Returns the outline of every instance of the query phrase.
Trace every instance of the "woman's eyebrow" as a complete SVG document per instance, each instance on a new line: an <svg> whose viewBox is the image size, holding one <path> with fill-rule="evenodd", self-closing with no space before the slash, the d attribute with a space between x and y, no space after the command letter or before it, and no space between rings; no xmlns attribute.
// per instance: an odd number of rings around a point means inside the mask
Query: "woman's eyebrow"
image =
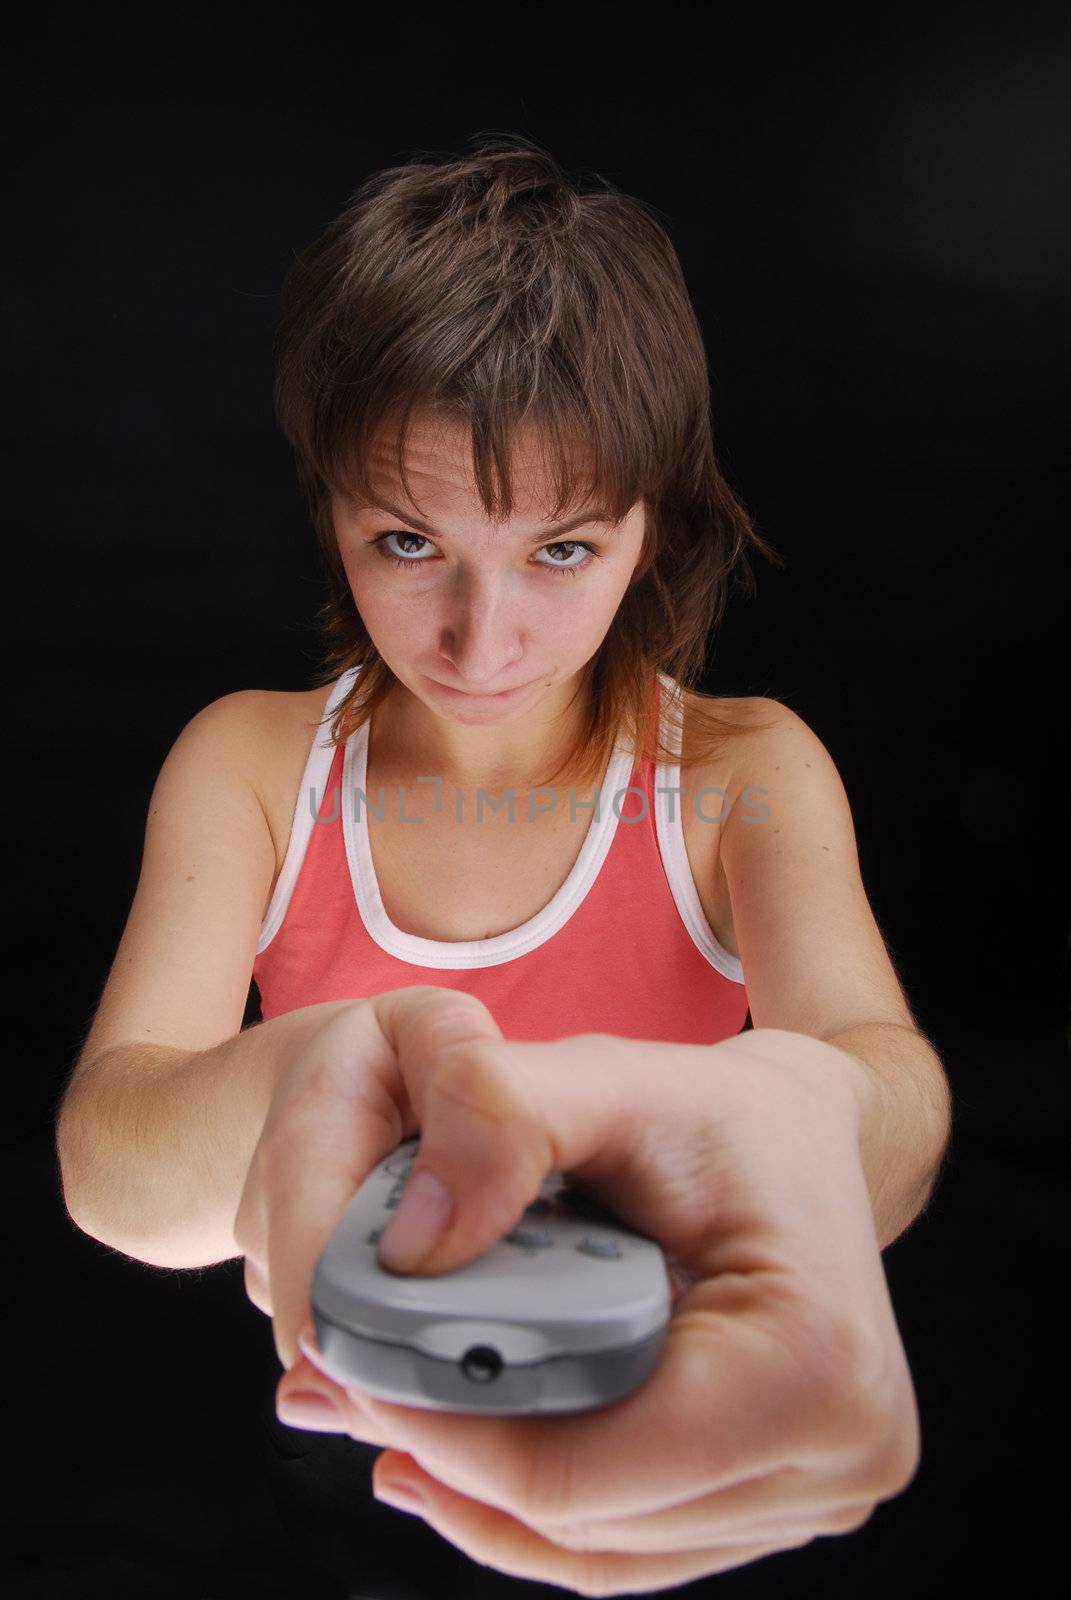
<svg viewBox="0 0 1071 1600"><path fill-rule="evenodd" d="M580 527L595 523L603 524L612 530L620 524L603 509L595 508L586 511L566 522L552 526L530 536L526 543L535 544L569 533ZM380 499L373 504L354 504L353 509L357 512L372 510L384 512L393 516L431 537L440 538L444 536L419 517L384 500Z"/></svg>

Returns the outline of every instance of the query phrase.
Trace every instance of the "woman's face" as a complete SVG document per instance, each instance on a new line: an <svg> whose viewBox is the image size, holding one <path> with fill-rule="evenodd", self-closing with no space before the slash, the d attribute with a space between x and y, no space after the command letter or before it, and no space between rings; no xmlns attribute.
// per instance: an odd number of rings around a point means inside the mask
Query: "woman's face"
<svg viewBox="0 0 1071 1600"><path fill-rule="evenodd" d="M599 506L578 506L553 529L543 512L554 496L529 455L517 458L515 511L507 524L493 525L472 486L469 436L437 426L412 429L406 468L419 507L408 502L396 478L391 453L380 446L372 453L370 474L379 504L365 508L336 495L331 506L340 554L355 601L373 643L396 677L439 718L474 726L516 722L539 705L550 710L547 697L569 699L569 684L602 644L641 555L646 512L641 498L617 527L599 518ZM485 698L516 690L504 699Z"/></svg>

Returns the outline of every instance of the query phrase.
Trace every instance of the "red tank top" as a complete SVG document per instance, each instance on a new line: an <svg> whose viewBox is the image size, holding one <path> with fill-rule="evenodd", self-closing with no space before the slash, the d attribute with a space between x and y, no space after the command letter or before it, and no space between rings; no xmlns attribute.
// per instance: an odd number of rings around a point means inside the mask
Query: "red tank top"
<svg viewBox="0 0 1071 1600"><path fill-rule="evenodd" d="M500 935L477 941L436 941L406 933L390 922L381 899L370 848L366 804L378 816L386 803L381 793L366 796L367 722L333 750L325 724L361 669L357 665L337 679L307 758L284 864L263 922L253 968L264 1020L307 1005L427 984L464 990L484 1001L507 1039L545 1040L588 1032L673 1042L714 1043L740 1032L748 1014L742 964L720 945L708 926L690 871L681 822L679 764L634 763L632 751L619 740L602 785L589 804L591 823L567 880L532 919ZM658 674L663 693L679 694L679 687L666 674Z"/></svg>

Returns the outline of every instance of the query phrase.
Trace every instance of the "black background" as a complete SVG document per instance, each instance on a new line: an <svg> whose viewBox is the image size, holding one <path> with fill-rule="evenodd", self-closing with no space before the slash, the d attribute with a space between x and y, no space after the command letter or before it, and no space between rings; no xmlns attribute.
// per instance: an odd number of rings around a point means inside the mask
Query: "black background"
<svg viewBox="0 0 1071 1600"><path fill-rule="evenodd" d="M786 568L758 565L759 595L733 601L703 687L782 698L812 725L836 760L853 806L865 885L921 1026L941 1051L955 1094L954 1144L929 1210L882 1258L919 1398L924 1453L916 1480L857 1531L696 1583L694 1592L795 1597L954 1592L1040 1554L1054 1514L1039 1438L1056 1418L1059 1158L1068 1054L1064 659L1067 405L1070 31L1063 6L910 6L776 14L767 6L627 13L607 5L511 15L505 8L35 7L7 26L7 554L8 927L7 1205L9 1256L7 1583L10 1595L393 1595L539 1593L476 1566L423 1525L370 1499L371 1448L282 1428L272 1410L278 1369L268 1322L245 1297L240 1261L173 1274L122 1257L77 1231L63 1210L51 1140L54 1111L113 957L137 880L147 800L164 755L197 709L235 688L305 689L317 665L318 554L271 409L270 345L280 283L294 252L322 230L365 176L421 150L462 152L479 131L518 132L659 208L682 261L709 351L718 459Z"/></svg>

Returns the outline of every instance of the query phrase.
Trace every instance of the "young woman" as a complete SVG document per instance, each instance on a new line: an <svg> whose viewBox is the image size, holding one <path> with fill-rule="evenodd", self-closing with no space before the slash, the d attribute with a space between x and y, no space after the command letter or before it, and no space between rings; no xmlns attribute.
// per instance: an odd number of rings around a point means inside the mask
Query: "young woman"
<svg viewBox="0 0 1071 1600"><path fill-rule="evenodd" d="M209 704L181 731L160 772L150 805L141 876L123 937L59 1120L79 1147L77 1093L132 1051L126 1078L138 1093L146 1049L173 1060L175 1105L157 1087L149 1109L164 1149L137 1176L139 1239L116 1165L86 1154L87 1203L119 1238L167 1255L233 1248L230 1224L274 1073L250 1071L245 1057L299 1045L322 1008L423 984L465 991L485 1003L506 1038L539 1041L596 1031L631 1039L710 1044L738 1034L748 1021L826 1039L864 1022L916 1027L861 883L849 804L829 753L800 717L774 699L704 695L694 687L734 580L753 588L749 553L777 560L720 474L712 447L706 353L674 249L648 207L605 186L583 194L540 148L505 138L449 163L415 163L375 174L287 274L275 347L275 402L326 562L325 665L313 687L288 693L242 690ZM190 1093L184 1057L216 1049L232 1058L235 1090L255 1098L218 1157L218 1187L190 1181L187 1142L170 1132ZM253 977L264 1022L242 1030Z"/></svg>
<svg viewBox="0 0 1071 1600"><path fill-rule="evenodd" d="M748 1014L745 978L719 842L731 806L761 824L764 798L745 799L747 742L772 726L776 703L701 695L692 688L734 574L750 585L749 550L773 556L721 475L711 446L706 355L677 260L660 226L640 204L610 192L581 197L543 154L505 150L449 165L379 173L289 273L276 345L276 402L327 562L329 663L316 688L245 707L275 729L259 784L277 861L252 967L265 1020L306 1004L426 982L462 988L485 1000L509 1037L535 1039L595 1028L633 1037L709 1042L739 1032Z"/></svg>
<svg viewBox="0 0 1071 1600"><path fill-rule="evenodd" d="M615 1163L620 1210L714 1278L694 1284L647 1399L575 1423L603 1509L616 1521L567 1553L519 1495L512 1518L481 1503L506 1459L527 1482L533 1429L478 1434L461 1419L411 1419L434 1435L441 1526L506 1570L573 1583L623 1551L621 1513L646 1505L665 1524L612 1569L622 1588L714 1570L861 1523L877 1498L903 1488L918 1460L913 1398L877 1254L924 1205L948 1132L941 1064L917 1030L861 885L848 799L827 750L796 714L772 699L703 695L694 688L734 578L750 586L749 552L775 559L720 473L712 449L706 355L675 252L650 210L606 187L582 194L541 150L508 143L447 164L414 164L376 174L288 273L276 346L276 406L327 562L326 662L315 686L288 694L239 691L198 712L174 743L153 791L140 881L123 939L58 1120L67 1207L84 1230L145 1261L188 1267L244 1254L249 1296L275 1319L278 1352L294 1381L312 1264L358 1182L418 1121L417 1085L436 1091L436 1039L502 1038L478 1087L491 1116L556 1072L545 1118L575 1132L586 1115L592 1150ZM530 1115L505 1120L484 1149L447 1094L429 1121L430 1164L456 1192L468 1243L517 1213L546 1140ZM613 1084L640 1130L662 1121L662 1182L644 1193L643 1140L623 1137ZM684 1473L672 1496L694 1495L694 1524L678 1517L646 1465L655 1435ZM709 1472L702 1452L727 1409L741 1417L738 1452ZM747 1500L737 1547L722 1485L755 1480L760 1449L771 1473ZM560 1429L539 1454L551 1476L568 1468ZM466 1011L428 1011L451 988L484 1003ZM784 1514L759 1545L745 1543L761 1513ZM768 1301L735 1290L760 1263ZM241 1029L252 975L264 1021ZM735 1325L743 1366L725 1366L725 1331ZM387 1077L403 1064L410 1097Z"/></svg>

